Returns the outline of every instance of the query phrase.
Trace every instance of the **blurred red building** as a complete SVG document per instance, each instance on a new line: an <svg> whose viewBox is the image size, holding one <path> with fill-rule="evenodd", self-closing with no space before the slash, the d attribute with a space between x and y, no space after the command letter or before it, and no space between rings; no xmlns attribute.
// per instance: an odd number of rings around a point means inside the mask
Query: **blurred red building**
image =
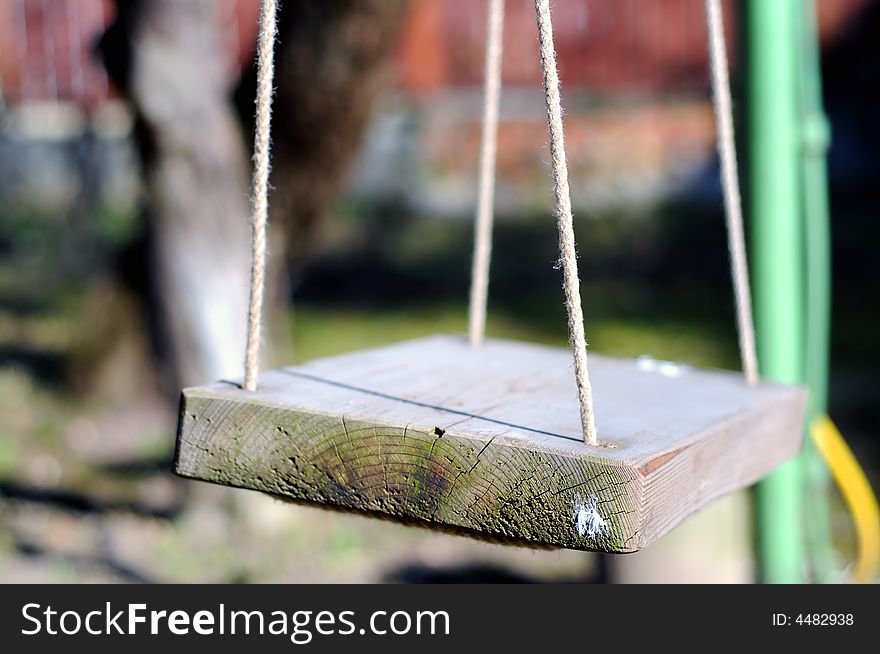
<svg viewBox="0 0 880 654"><path fill-rule="evenodd" d="M114 0L3 0L0 4L0 94L9 105L39 101L71 101L90 109L114 94L101 64L94 52L95 44L115 16ZM242 67L249 64L257 32L258 0L209 0L214 6L206 5L206 20L216 20L224 43L231 80L237 77Z"/></svg>
<svg viewBox="0 0 880 654"><path fill-rule="evenodd" d="M566 0L554 2L554 24L561 76L567 88L588 89L598 94L674 94L704 91L708 83L703 4L700 0ZM92 53L94 43L114 16L114 0L4 0L0 5L0 92L8 104L45 100L72 100L89 108L112 94L101 66ZM420 94L480 84L485 33L485 3L475 0L411 0L395 61L396 80L405 91ZM530 0L506 0L504 80L507 85L535 85L539 82L533 4ZM226 47L231 82L250 60L254 44L259 0L213 0L205 20L216 20ZM868 0L835 0L817 2L823 39L833 38ZM725 1L730 48L734 48L735 13L733 0Z"/></svg>
<svg viewBox="0 0 880 654"><path fill-rule="evenodd" d="M708 74L704 6L702 0L566 0L553 3L554 31L561 77L568 88L587 88L599 94L628 93L675 93L708 88ZM485 3L471 0L412 0L397 63L403 85L410 90L434 91L450 87L478 84L482 76L482 62L485 37ZM511 85L533 85L539 83L534 6L532 0L508 0L505 8L504 82ZM822 39L833 38L852 17L866 4L867 0L833 0L817 2ZM735 1L723 1L731 60L735 60Z"/></svg>

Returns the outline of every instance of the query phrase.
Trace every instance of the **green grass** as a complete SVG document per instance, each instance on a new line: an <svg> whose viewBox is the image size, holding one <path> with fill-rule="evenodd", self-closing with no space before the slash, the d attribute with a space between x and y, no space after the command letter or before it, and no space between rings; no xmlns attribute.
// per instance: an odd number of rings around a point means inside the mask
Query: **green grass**
<svg viewBox="0 0 880 654"><path fill-rule="evenodd" d="M308 305L296 308L288 317L293 336L295 361L300 362L324 356L384 345L437 333L464 333L467 327L466 306L445 303L426 306L383 308L318 306ZM632 320L615 317L602 317L590 321L586 331L593 351L628 357L645 355L703 366L735 368L738 364L734 345L726 332L722 333L703 322L692 320ZM561 312L558 320L549 325L546 319L535 319L511 312L498 311L489 313L486 333L491 337L530 341L561 346L566 346L566 328Z"/></svg>

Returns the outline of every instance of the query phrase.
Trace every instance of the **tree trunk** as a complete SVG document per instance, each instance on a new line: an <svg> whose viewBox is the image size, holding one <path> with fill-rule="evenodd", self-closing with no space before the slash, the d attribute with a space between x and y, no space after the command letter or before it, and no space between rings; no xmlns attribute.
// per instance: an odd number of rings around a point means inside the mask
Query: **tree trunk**
<svg viewBox="0 0 880 654"><path fill-rule="evenodd" d="M139 122L138 139L144 162L151 249L149 262L160 340L169 349L173 387L242 375L250 256L247 152L223 68L224 58L216 25L217 3L207 0L148 0L140 2L119 2L119 17L103 48L109 71L134 105Z"/></svg>
<svg viewBox="0 0 880 654"><path fill-rule="evenodd" d="M208 0L117 0L118 16L99 46L110 76L134 106L147 191L148 261L154 339L169 356L172 388L242 375L250 250L248 145L253 139L242 137L241 121L248 136L252 133L256 80L254 68L245 73L236 94L238 112L230 96L217 20L218 3ZM375 99L384 82L384 64L392 50L406 0L285 0L280 6L276 68L270 208L271 249L267 313L286 300L284 271L301 263L310 248L316 226L326 214L356 154Z"/></svg>

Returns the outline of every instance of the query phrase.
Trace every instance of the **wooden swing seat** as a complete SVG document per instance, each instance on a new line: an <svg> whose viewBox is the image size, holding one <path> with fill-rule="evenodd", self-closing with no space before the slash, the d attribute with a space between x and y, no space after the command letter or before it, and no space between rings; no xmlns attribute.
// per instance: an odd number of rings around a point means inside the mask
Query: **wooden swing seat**
<svg viewBox="0 0 880 654"><path fill-rule="evenodd" d="M257 392L242 391L236 381L226 381L183 390L175 468L181 476L269 493L283 498L378 514L393 519L546 546L616 552L638 551L717 497L753 483L799 451L806 394L800 388L765 383L749 388L738 373L696 369L645 359L632 360L589 355L601 448L584 445L569 350L497 339L473 349L462 336L442 335L314 361L261 374Z"/></svg>

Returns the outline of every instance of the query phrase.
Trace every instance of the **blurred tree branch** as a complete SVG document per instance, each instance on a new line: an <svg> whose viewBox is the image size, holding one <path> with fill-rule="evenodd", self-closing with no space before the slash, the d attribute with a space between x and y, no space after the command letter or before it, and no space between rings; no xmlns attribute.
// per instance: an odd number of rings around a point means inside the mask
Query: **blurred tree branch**
<svg viewBox="0 0 880 654"><path fill-rule="evenodd" d="M344 176L357 153L375 101L385 82L385 65L397 41L397 35L407 0L335 0L331 2L316 2L308 0L283 0L279 15L273 130L272 196L270 200L271 222L283 227L288 264L301 265L311 248L316 226L325 215L339 192ZM243 123L250 133L253 123L256 71L253 66L243 77L235 96Z"/></svg>

